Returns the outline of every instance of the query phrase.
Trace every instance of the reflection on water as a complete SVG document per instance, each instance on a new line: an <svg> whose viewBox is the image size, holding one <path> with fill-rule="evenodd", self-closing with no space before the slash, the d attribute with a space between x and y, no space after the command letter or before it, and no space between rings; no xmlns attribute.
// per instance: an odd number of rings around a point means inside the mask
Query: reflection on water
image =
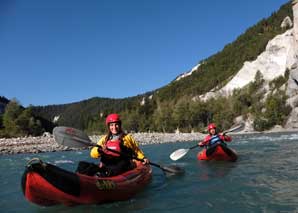
<svg viewBox="0 0 298 213"><path fill-rule="evenodd" d="M40 207L26 201L23 196L20 185L20 179L27 161L34 157L39 157L44 160L74 172L79 161L84 160L96 162L90 159L88 150L79 152L62 152L28 155L0 156L0 184L1 189L0 196L0 208L6 212L55 212L59 213L94 212L116 213L121 212L188 212L273 212L298 212L298 165L297 151L298 147L298 133L276 134L263 134L236 136L230 146L238 152L239 158L237 162L207 162L197 161L196 156L200 148L192 150L185 156L177 162L172 162L169 157L171 152L179 148L187 148L192 146L197 142L181 143L174 143L143 146L142 148L152 161L165 166L174 165L179 166L185 169L185 175L167 177L160 169L153 167L153 180L146 189L130 200L100 205L77 206L71 208L62 206L48 207Z"/></svg>
<svg viewBox="0 0 298 213"><path fill-rule="evenodd" d="M198 161L197 163L199 168L201 169L201 173L199 174L200 179L205 181L210 180L213 178L222 178L226 176L230 171L236 167L237 167L237 162L232 162L210 161L212 162L206 161Z"/></svg>

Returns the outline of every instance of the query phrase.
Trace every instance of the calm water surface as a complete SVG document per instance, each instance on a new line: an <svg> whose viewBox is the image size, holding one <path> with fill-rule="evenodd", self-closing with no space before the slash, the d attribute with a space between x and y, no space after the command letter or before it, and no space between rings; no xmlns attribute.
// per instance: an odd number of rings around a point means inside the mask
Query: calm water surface
<svg viewBox="0 0 298 213"><path fill-rule="evenodd" d="M298 138L298 133L288 133L276 134L266 134L235 136L230 146L238 152L240 158L236 163L222 162L200 162L196 161L196 155L200 148L191 151L183 158L176 162L170 161L169 154L179 148L189 148L196 142L182 143L182 142L141 146L151 161L167 166L173 164L184 168L186 172L183 176L166 177L160 169L153 168L153 178L151 184L142 192L131 200L100 205L93 205L70 207L61 206L47 207L41 207L28 202L23 196L21 188L21 177L27 161L34 157L38 157L43 160L57 165L70 171L74 171L79 161L83 160L96 161L89 159L89 151L69 152L61 152L37 154L23 154L11 156L4 155L0 156L0 212L52 212L61 213L94 212L112 213L127 212L169 212L174 213L183 212L253 212L298 212Z"/></svg>

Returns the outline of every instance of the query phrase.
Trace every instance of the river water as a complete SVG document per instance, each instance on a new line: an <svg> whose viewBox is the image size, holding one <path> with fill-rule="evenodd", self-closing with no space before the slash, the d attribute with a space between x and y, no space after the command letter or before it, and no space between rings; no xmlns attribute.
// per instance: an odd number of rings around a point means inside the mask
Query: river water
<svg viewBox="0 0 298 213"><path fill-rule="evenodd" d="M197 142L183 142L145 145L141 147L152 162L161 164L165 166L176 165L185 169L185 175L167 177L160 169L153 167L153 180L145 190L129 200L100 205L90 205L70 207L63 206L43 207L30 203L24 198L21 188L21 177L27 161L34 157L36 157L71 171L75 170L78 162L82 160L95 161L90 159L88 151L43 153L35 154L4 155L0 156L0 212L45 212L66 213L89 212L117 213L121 212L169 212L173 213L184 212L247 212L298 212L298 137L298 133L276 133L272 134L263 134L234 136L233 141L229 146L238 152L239 158L237 162L197 162L196 155L200 148L189 151L187 155L175 163L170 160L169 155L178 148L189 148Z"/></svg>

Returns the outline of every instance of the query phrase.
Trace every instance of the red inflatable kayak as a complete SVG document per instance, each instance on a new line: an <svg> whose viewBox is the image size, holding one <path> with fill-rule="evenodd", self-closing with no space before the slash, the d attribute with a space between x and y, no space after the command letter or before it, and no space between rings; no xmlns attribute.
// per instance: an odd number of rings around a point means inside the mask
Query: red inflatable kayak
<svg viewBox="0 0 298 213"><path fill-rule="evenodd" d="M197 156L198 160L208 160L227 161L236 161L238 157L236 151L233 150L223 145L218 145L216 146L208 149L210 149L210 150L204 149L200 152L199 152Z"/></svg>
<svg viewBox="0 0 298 213"><path fill-rule="evenodd" d="M150 181L152 176L152 168L148 165L144 165L140 162L136 162L136 168L135 168L120 175L112 177L105 177L89 176L77 173L73 173L48 163L45 163L38 159L38 162L28 164L22 178L22 187L24 195L29 201L42 206L48 206L62 204L69 206L81 204L97 204L115 201L127 200L143 189Z"/></svg>

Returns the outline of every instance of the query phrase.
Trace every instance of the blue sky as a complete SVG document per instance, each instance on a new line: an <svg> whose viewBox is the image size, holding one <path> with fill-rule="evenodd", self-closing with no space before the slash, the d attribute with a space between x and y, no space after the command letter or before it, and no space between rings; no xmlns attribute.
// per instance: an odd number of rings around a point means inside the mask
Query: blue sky
<svg viewBox="0 0 298 213"><path fill-rule="evenodd" d="M144 93L166 85L182 73L188 71L200 61L220 51L225 45L233 41L248 28L255 24L263 18L267 18L288 0L252 0L248 1L230 0L226 1L218 0L91 0L84 1L80 0L0 0L0 96L4 96L10 99L15 98L24 106L35 105L61 104L75 102L94 97L124 98Z"/></svg>

